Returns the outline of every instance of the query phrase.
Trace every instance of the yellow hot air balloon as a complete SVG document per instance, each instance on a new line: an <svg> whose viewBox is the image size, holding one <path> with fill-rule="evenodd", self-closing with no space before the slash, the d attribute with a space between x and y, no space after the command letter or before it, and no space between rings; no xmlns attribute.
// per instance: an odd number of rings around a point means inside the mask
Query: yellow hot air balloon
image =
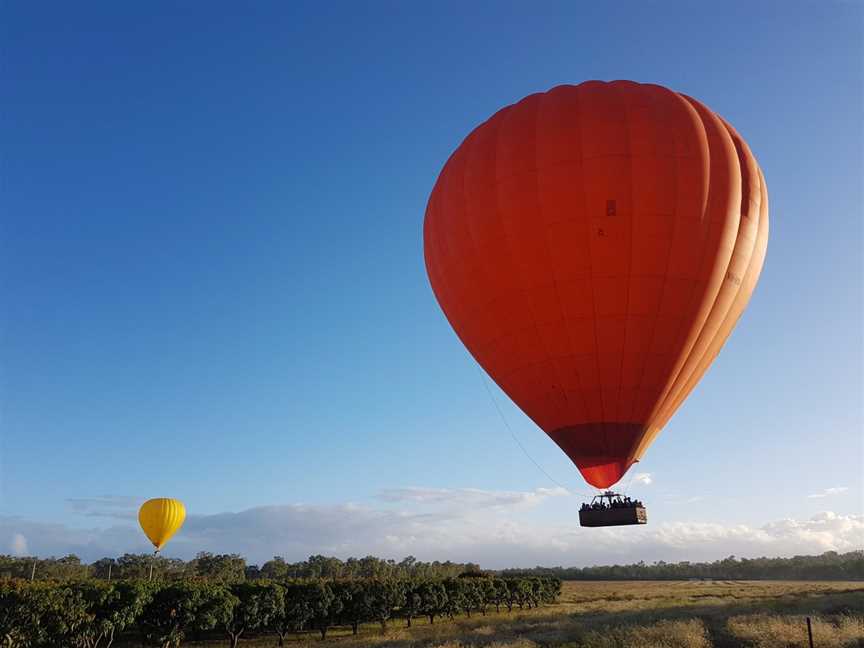
<svg viewBox="0 0 864 648"><path fill-rule="evenodd" d="M157 553L180 528L185 520L186 512L184 504L179 500L168 498L155 498L147 501L140 507L138 517L141 528L155 547Z"/></svg>

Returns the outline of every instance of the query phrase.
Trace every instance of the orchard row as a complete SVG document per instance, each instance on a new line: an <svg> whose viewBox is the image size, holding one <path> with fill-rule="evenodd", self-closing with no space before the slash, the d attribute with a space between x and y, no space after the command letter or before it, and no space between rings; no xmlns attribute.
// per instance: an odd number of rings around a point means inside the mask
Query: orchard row
<svg viewBox="0 0 864 648"><path fill-rule="evenodd" d="M109 648L118 637L135 637L143 643L164 648L179 646L186 637L205 638L221 632L235 648L243 637L273 634L282 646L288 634L317 631L324 640L329 629L338 626L350 627L355 635L362 624L377 623L385 633L391 619L403 619L409 628L413 618L425 617L433 624L437 618L486 613L490 609L531 608L555 601L560 594L561 580L547 577L500 578L466 572L463 576L433 579L381 579L258 581L224 584L198 579L152 583L138 580L61 582L10 580L0 581L0 639L4 648L67 646L86 648Z"/></svg>

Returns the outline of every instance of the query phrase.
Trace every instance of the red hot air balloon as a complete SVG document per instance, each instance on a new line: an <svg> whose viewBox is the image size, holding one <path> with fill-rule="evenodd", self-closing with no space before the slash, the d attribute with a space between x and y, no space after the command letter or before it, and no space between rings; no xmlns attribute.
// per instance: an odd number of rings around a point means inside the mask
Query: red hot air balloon
<svg viewBox="0 0 864 648"><path fill-rule="evenodd" d="M430 284L449 322L472 355L511 399L563 449L591 485L604 489L616 483L643 453L711 364L748 303L764 262L768 233L768 202L764 176L745 142L729 124L698 101L660 86L623 81L591 81L531 95L491 116L463 141L446 163L429 198L424 225L424 253Z"/></svg>

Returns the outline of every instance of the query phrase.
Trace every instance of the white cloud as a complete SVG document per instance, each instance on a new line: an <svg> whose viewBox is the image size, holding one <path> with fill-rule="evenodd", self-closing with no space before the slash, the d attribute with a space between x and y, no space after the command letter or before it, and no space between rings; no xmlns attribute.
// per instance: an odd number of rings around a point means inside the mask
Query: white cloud
<svg viewBox="0 0 864 648"><path fill-rule="evenodd" d="M820 492L808 495L807 498L824 498L843 493L848 491L848 487L843 486L839 487L835 487L827 488Z"/></svg>
<svg viewBox="0 0 864 648"><path fill-rule="evenodd" d="M636 473L631 480L631 484L639 484L650 485L653 481L651 473Z"/></svg>
<svg viewBox="0 0 864 648"><path fill-rule="evenodd" d="M783 556L864 548L864 515L841 515L825 512L808 519L776 520L760 526L679 521L628 528L585 529L578 526L578 501L547 502L552 514L545 517L539 509L547 498L565 495L565 489L540 489L523 492L500 492L465 489L398 488L381 492L379 505L361 506L356 504L267 506L213 515L190 515L182 529L166 548L167 555L191 558L199 551L242 554L257 564L279 554L292 562L319 553L342 557L372 555L398 559L410 554L424 560L473 561L489 568L537 565L583 565L662 560L712 560L728 556ZM149 545L135 525L118 522L107 528L80 529L8 517L0 517L0 544L11 546L17 534L26 538L29 551L42 556L75 553L89 562L104 556L149 551Z"/></svg>
<svg viewBox="0 0 864 648"><path fill-rule="evenodd" d="M20 533L13 533L11 541L9 545L12 555L17 556L24 556L28 554L28 545L26 537Z"/></svg>
<svg viewBox="0 0 864 648"><path fill-rule="evenodd" d="M125 496L105 495L87 498L69 498L65 500L68 509L74 513L90 517L98 517L137 520L137 510L144 501L144 497Z"/></svg>
<svg viewBox="0 0 864 648"><path fill-rule="evenodd" d="M406 487L405 488L385 489L379 493L379 499L388 502L411 502L424 504L431 503L461 508L465 507L502 509L512 507L533 506L550 497L570 495L569 491L561 487L551 488L538 488L532 491L490 491L467 488L457 489Z"/></svg>
<svg viewBox="0 0 864 648"><path fill-rule="evenodd" d="M126 552L146 552L150 550L150 546L136 527L129 525L87 529L74 528L63 524L39 522L15 516L0 516L0 546L13 547L17 536L26 539L26 554L44 557L64 555L73 553L86 560L93 560L107 556L116 556Z"/></svg>

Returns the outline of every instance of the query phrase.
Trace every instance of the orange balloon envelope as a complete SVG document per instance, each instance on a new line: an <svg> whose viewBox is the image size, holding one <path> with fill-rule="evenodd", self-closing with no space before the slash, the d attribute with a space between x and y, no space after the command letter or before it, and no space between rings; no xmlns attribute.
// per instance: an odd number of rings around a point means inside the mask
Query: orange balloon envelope
<svg viewBox="0 0 864 648"><path fill-rule="evenodd" d="M431 286L449 322L470 352L507 395L561 447L592 485L603 489L617 482L646 449L712 363L748 303L764 262L768 235L768 200L764 176L745 142L729 124L698 101L654 84L591 81L531 95L497 112L464 140L446 163L429 198L424 225L424 253Z"/></svg>

